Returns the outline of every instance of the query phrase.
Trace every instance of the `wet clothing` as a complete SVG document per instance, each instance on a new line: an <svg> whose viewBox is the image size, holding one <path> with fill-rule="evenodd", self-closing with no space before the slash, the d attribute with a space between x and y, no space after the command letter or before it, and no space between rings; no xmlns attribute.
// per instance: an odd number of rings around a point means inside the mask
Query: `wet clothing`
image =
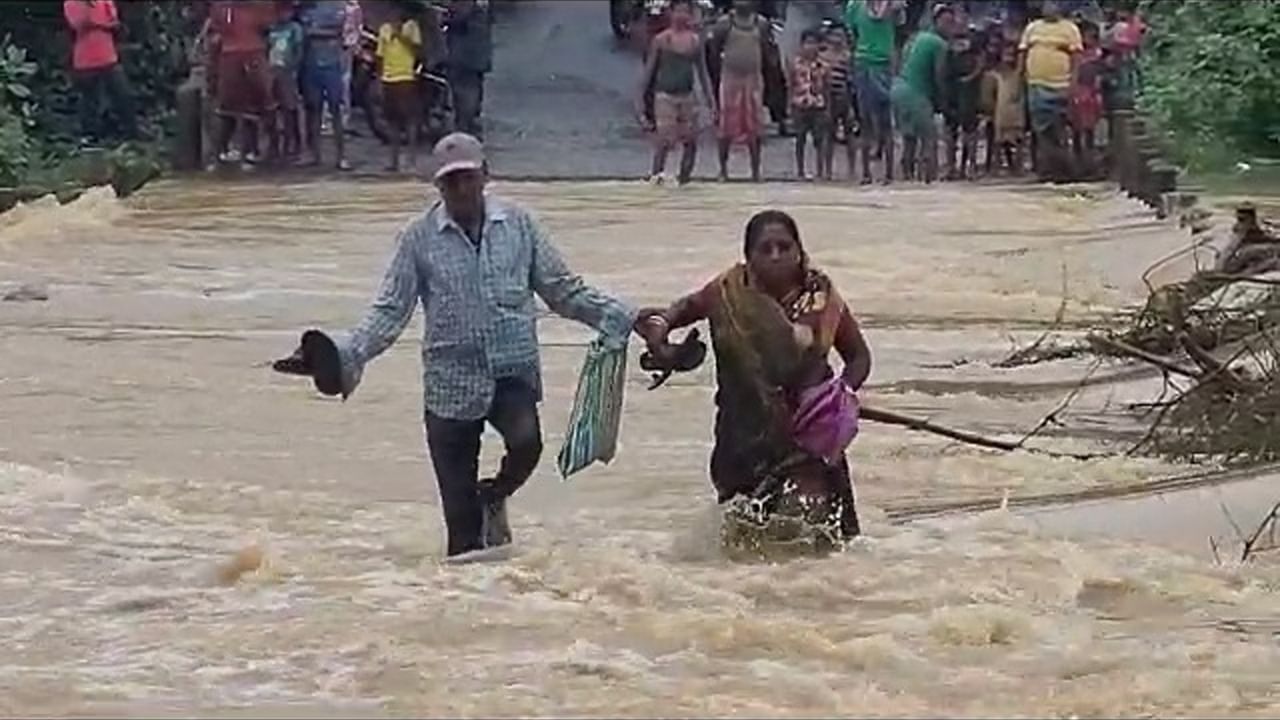
<svg viewBox="0 0 1280 720"><path fill-rule="evenodd" d="M829 279L820 272L808 271L803 286L781 304L752 285L746 266L738 265L692 296L691 312L694 319L709 319L716 362L716 396L715 443L711 459L711 478L720 503L742 496L762 499L770 509L780 509L796 496L812 498L819 521L833 520L845 538L859 533L850 473L843 454L829 461L799 447L795 413L804 392L834 377L827 359L839 336L855 330L853 318Z"/></svg>
<svg viewBox="0 0 1280 720"><path fill-rule="evenodd" d="M72 55L72 68L77 71L86 71L110 68L118 63L118 55L113 31L119 24L118 10L113 0L66 0L63 4L64 17L74 33L74 41Z"/></svg>
<svg viewBox="0 0 1280 720"><path fill-rule="evenodd" d="M485 214L475 238L459 227L439 201L401 232L377 297L354 331L336 341L341 364L341 391L347 395L357 387L365 366L394 343L421 304L424 316L422 347L424 405L427 441L441 494L450 556L484 547L483 519L486 506L511 495L525 482L537 464L542 447L536 407L542 396L535 293L556 313L591 326L612 340L628 338L637 312L628 305L589 287L567 266L538 223L524 209L488 195L485 201ZM494 482L477 482L480 441L486 421L503 435L508 453Z"/></svg>
<svg viewBox="0 0 1280 720"><path fill-rule="evenodd" d="M1076 24L1069 20L1063 19L1058 21L1036 20L1026 27L1018 48L1026 54L1026 78L1029 85L1059 90L1070 89L1072 79L1071 66L1072 55L1083 50L1082 36Z"/></svg>
<svg viewBox="0 0 1280 720"><path fill-rule="evenodd" d="M344 361L343 390L349 393L357 387L364 366L390 347L404 329L420 303L424 310L424 334L422 343L424 404L428 411L440 417L462 420L483 419L492 403L496 380L519 377L541 394L539 349L536 330L536 293L556 313L591 326L612 337L628 337L636 312L626 304L590 287L567 266L545 232L526 210L488 195L479 248L438 202L402 231L376 300L353 333L337 342Z"/></svg>
<svg viewBox="0 0 1280 720"><path fill-rule="evenodd" d="M525 483L537 466L543 447L537 405L539 399L535 389L526 382L515 378L506 378L496 381L492 401L483 419L460 420L439 416L427 410L425 417L427 443L439 491L446 528L446 555L453 556L487 547L482 535L484 506L490 499L509 497ZM485 424L492 426L503 439L506 451L496 478L483 482L479 481L479 457Z"/></svg>

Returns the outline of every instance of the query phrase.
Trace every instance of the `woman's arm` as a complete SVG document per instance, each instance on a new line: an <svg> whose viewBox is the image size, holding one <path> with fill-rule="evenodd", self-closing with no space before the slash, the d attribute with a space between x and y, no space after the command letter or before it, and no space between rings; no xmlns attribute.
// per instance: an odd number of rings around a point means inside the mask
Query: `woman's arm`
<svg viewBox="0 0 1280 720"><path fill-rule="evenodd" d="M845 364L843 377L847 385L854 391L860 389L869 376L872 363L871 352L865 341L857 322L849 310L845 307L836 334L834 345Z"/></svg>
<svg viewBox="0 0 1280 720"><path fill-rule="evenodd" d="M716 285L712 283L702 289L679 299L666 308L644 308L639 311L634 330L644 339L651 350L664 348L667 344L670 331L691 325L707 318L709 314L709 304Z"/></svg>

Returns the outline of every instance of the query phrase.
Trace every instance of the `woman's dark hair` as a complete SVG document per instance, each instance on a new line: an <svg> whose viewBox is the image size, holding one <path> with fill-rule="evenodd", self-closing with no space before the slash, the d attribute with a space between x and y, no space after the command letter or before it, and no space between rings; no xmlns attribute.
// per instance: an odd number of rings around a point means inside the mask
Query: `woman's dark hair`
<svg viewBox="0 0 1280 720"><path fill-rule="evenodd" d="M773 224L781 225L786 228L795 241L803 256L804 250L798 226L794 219L786 212L771 209L756 213L747 223L744 235L744 256L749 256L753 247L766 227Z"/></svg>

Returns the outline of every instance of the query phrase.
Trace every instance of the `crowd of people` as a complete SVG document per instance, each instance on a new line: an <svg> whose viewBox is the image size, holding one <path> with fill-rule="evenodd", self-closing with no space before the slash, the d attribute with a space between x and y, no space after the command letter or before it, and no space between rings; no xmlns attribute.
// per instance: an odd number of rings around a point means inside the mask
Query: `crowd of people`
<svg viewBox="0 0 1280 720"><path fill-rule="evenodd" d="M438 9L407 2L394 3L395 15L384 19L371 33L360 0L220 0L212 4L198 47L219 127L215 140L217 162L255 164L264 159L258 143L265 136L269 143L267 161L320 165L324 135L332 135L337 169L350 170L345 139L351 132L351 110L356 95L366 114L379 113L370 123L386 121L384 133L390 149L389 170L400 170L402 145L407 141L410 165L416 164L414 152L426 110L442 90L422 80L421 68L439 66L447 67L449 102L458 126L478 135L485 76L490 68L492 54L486 8L476 0L453 0ZM354 75L361 64L369 74Z"/></svg>
<svg viewBox="0 0 1280 720"><path fill-rule="evenodd" d="M935 2L922 18L910 19L902 0L846 0L842 17L802 31L796 53L787 61L786 84L791 132L795 137L797 175L808 179L807 157L812 146L817 179L832 180L836 145L845 144L848 178L873 183L877 164L881 181L967 179L1003 172L1018 175L1030 166L1044 179L1062 180L1093 176L1105 165L1099 145L1112 112L1132 107L1144 25L1135 11L1118 8L1095 20L1079 9L1069 16L1059 0L1044 0L1032 15L1011 12L983 13L965 2ZM677 182L688 182L695 166L701 104L712 117L719 142L719 177L726 180L731 147L747 147L753 180L759 180L768 56L778 48L772 25L758 13L755 0L734 0L732 10L702 32L693 1L672 0L669 27L655 37L648 52L637 109L656 142L650 181L664 182L666 158L676 146L684 150ZM719 67L718 83L712 85L707 66ZM702 102L696 96L695 79L703 86Z"/></svg>

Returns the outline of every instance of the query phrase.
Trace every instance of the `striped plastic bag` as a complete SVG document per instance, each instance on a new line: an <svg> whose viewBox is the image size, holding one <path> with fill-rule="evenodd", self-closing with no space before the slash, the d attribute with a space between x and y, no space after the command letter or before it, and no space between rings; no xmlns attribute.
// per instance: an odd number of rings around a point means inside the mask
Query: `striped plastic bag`
<svg viewBox="0 0 1280 720"><path fill-rule="evenodd" d="M611 462L616 452L624 393L627 358L627 342L610 341L600 337L591 342L580 374L569 424L558 458L558 467L564 479L598 461L607 464Z"/></svg>

